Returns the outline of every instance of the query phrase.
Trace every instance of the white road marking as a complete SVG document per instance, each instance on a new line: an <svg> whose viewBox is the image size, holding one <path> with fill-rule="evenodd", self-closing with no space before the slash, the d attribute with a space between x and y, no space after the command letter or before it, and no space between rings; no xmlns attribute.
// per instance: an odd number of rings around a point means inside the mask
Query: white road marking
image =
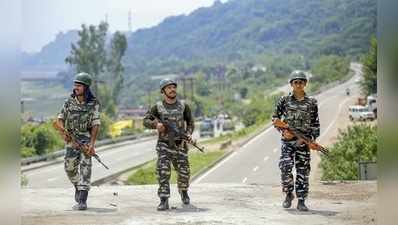
<svg viewBox="0 0 398 225"><path fill-rule="evenodd" d="M58 177L53 177L55 178L50 178L46 180L49 182L50 182L54 181L58 179Z"/></svg>
<svg viewBox="0 0 398 225"><path fill-rule="evenodd" d="M263 132L259 134L248 142L243 146L241 147L244 148L245 148L254 142L262 136L264 135L273 129L273 126L271 126L268 128Z"/></svg>
<svg viewBox="0 0 398 225"><path fill-rule="evenodd" d="M241 152L241 150L239 150L232 153L232 154L228 156L220 162L215 166L209 170L201 176L193 181L192 184L198 183L211 173L224 164L230 159L235 156L238 152ZM248 146L252 143L254 142L262 136L264 135L273 129L273 127L271 126L268 128L263 132L259 134L248 142L243 146L240 148L242 149L246 148Z"/></svg>
<svg viewBox="0 0 398 225"><path fill-rule="evenodd" d="M253 172L255 172L260 168L257 166L253 168Z"/></svg>
<svg viewBox="0 0 398 225"><path fill-rule="evenodd" d="M245 177L242 182L243 183L245 183L247 181L247 177Z"/></svg>
<svg viewBox="0 0 398 225"><path fill-rule="evenodd" d="M320 139L322 139L328 132L331 128L336 122L338 118L342 107L346 102L350 100L349 98L345 99L344 101L339 104L338 111L335 115L334 119L333 120L328 126L319 138Z"/></svg>
<svg viewBox="0 0 398 225"><path fill-rule="evenodd" d="M272 150L274 151L272 152L276 153L278 150L278 148L276 148Z"/></svg>
<svg viewBox="0 0 398 225"><path fill-rule="evenodd" d="M336 95L332 95L334 96L330 96L326 99L321 102L318 106L319 109L323 107L324 104L327 104L325 103L336 97L339 97Z"/></svg>
<svg viewBox="0 0 398 225"><path fill-rule="evenodd" d="M201 176L200 177L196 179L192 182L193 184L198 183L202 180L209 174L213 172L215 170L221 166L225 163L226 163L226 161L233 157L237 154L237 152L233 152L233 153L225 158L215 166L209 170Z"/></svg>
<svg viewBox="0 0 398 225"><path fill-rule="evenodd" d="M265 162L270 158L267 156L265 157L264 158L264 162Z"/></svg>

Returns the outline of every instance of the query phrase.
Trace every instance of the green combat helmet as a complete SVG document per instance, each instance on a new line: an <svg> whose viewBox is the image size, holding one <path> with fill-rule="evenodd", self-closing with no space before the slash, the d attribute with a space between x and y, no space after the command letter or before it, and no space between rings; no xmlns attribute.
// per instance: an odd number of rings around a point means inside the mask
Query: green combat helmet
<svg viewBox="0 0 398 225"><path fill-rule="evenodd" d="M290 74L289 81L290 84L293 80L298 80L296 79L308 81L308 79L306 75L303 71L297 70L294 71Z"/></svg>
<svg viewBox="0 0 398 225"><path fill-rule="evenodd" d="M177 87L177 84L174 80L166 78L166 79L161 80L160 83L160 91L162 92L163 89L167 86L173 84Z"/></svg>
<svg viewBox="0 0 398 225"><path fill-rule="evenodd" d="M92 82L92 78L91 77L88 73L82 72L80 73L78 73L75 77L74 82L83 84L89 86L90 86Z"/></svg>

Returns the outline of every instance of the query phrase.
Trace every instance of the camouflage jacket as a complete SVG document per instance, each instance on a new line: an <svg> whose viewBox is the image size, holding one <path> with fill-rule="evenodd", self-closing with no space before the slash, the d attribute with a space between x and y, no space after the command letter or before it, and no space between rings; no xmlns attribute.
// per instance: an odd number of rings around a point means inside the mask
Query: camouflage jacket
<svg viewBox="0 0 398 225"><path fill-rule="evenodd" d="M70 131L79 139L88 139L90 136L90 131L92 127L96 125L100 125L100 117L99 104L97 100L93 100L89 102L85 103L86 102L80 103L76 97L72 96L66 100L59 114L58 113L58 118L63 120L65 124L65 128Z"/></svg>
<svg viewBox="0 0 398 225"><path fill-rule="evenodd" d="M183 102L178 101L174 104L168 104L164 101L161 102L157 102L157 104L152 107L146 114L143 122L145 127L151 129L156 129L156 125L155 116L163 121L166 117L170 122L176 122L176 128L180 130L184 133L192 134L194 129L194 121L189 106ZM163 136L159 136L159 139L167 140L167 134Z"/></svg>
<svg viewBox="0 0 398 225"><path fill-rule="evenodd" d="M279 100L277 104L274 112L272 116L273 119L277 118L282 120L288 123L291 128L296 129L308 137L314 140L320 135L320 128L318 110L317 100L315 98L309 97L305 95L303 100L300 101L296 99L292 93L286 96L282 96Z"/></svg>

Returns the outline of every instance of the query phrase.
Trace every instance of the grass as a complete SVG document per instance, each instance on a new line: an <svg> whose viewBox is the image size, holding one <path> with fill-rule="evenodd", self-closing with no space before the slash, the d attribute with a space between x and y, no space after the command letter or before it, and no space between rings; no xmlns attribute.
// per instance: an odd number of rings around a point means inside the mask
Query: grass
<svg viewBox="0 0 398 225"><path fill-rule="evenodd" d="M146 164L136 170L130 175L128 176L127 183L131 185L157 184L156 169L156 160L152 160ZM189 152L189 158L191 173L191 177L193 176L203 169L207 167L221 157L225 153L221 150L215 151L202 153L198 152ZM170 183L175 184L176 182L176 173L174 169L172 169L171 180L170 178Z"/></svg>

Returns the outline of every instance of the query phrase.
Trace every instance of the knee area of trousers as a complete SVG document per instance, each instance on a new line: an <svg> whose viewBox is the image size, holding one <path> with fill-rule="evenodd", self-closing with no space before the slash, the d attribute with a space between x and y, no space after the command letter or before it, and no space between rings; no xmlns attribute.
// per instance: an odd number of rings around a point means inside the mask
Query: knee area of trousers
<svg viewBox="0 0 398 225"><path fill-rule="evenodd" d="M66 171L68 172L73 171L77 169L77 165L76 165L75 161L71 160L65 160L64 166L65 170Z"/></svg>

